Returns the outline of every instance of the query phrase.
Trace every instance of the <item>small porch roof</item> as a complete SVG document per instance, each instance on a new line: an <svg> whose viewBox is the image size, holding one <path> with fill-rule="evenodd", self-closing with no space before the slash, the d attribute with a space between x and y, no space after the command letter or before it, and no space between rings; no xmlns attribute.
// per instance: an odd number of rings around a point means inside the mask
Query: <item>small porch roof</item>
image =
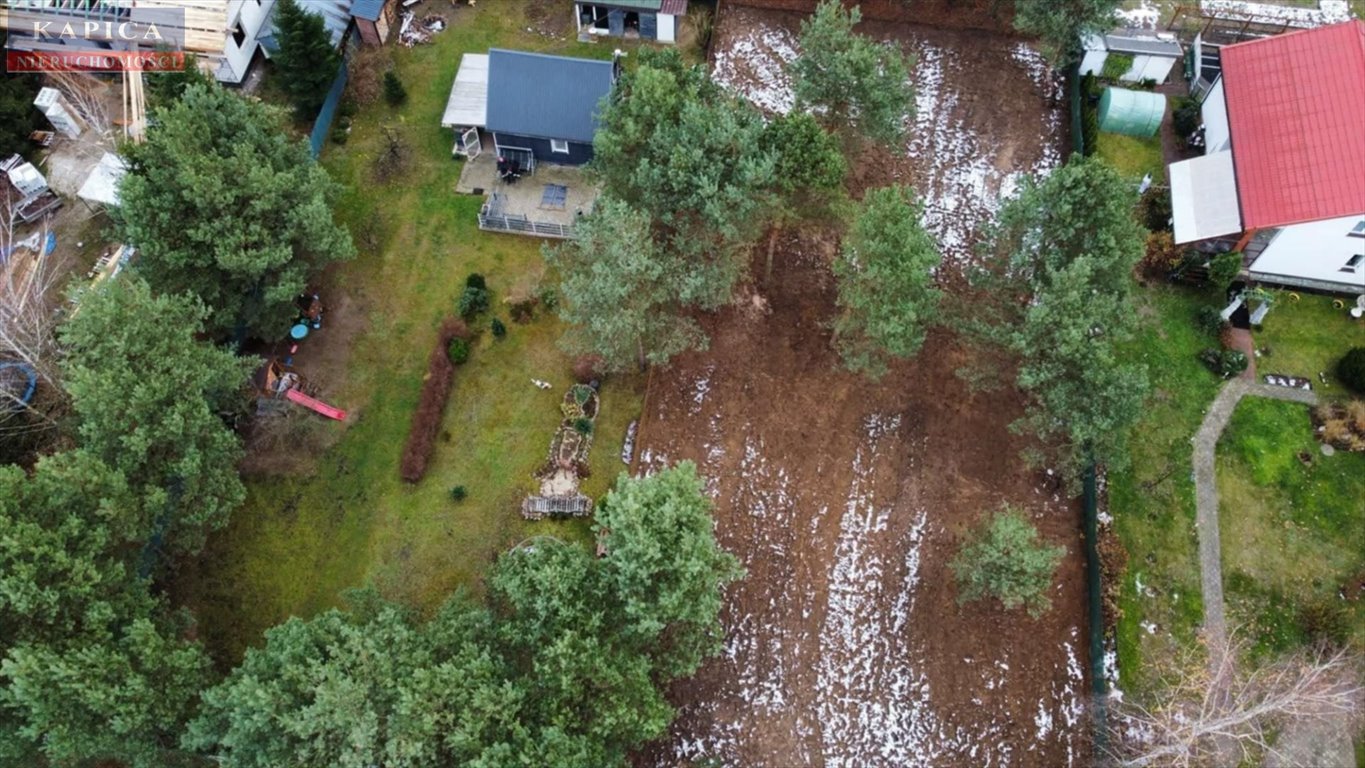
<svg viewBox="0 0 1365 768"><path fill-rule="evenodd" d="M1182 244L1242 233L1241 215L1238 200L1236 176L1231 152L1224 151L1172 164L1169 168L1175 243Z"/></svg>
<svg viewBox="0 0 1365 768"><path fill-rule="evenodd" d="M486 122L488 95L489 55L485 54L466 53L462 56L461 61L442 120L443 127L467 126L472 127L486 127Z"/></svg>

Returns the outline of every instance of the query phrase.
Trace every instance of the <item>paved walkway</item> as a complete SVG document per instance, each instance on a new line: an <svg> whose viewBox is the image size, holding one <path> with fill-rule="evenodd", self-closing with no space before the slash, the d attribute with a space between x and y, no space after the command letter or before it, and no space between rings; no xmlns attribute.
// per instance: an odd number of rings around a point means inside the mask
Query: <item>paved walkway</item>
<svg viewBox="0 0 1365 768"><path fill-rule="evenodd" d="M1239 378L1230 381L1224 386L1206 415L1195 438L1193 455L1202 593L1204 608L1204 634L1209 650L1211 666L1216 666L1222 654L1227 651L1227 634L1221 573L1221 551L1218 515L1219 503L1215 473L1216 445L1239 401L1249 395L1311 405L1317 404L1318 398L1315 392L1261 384ZM1350 768L1354 761L1350 739L1345 735L1349 726L1330 718L1309 718L1288 724L1283 740L1284 754L1266 761L1266 768L1281 768L1285 766L1309 766Z"/></svg>
<svg viewBox="0 0 1365 768"><path fill-rule="evenodd" d="M1193 463L1196 492L1196 524L1198 533L1202 596L1204 607L1204 632L1211 654L1221 654L1226 648L1227 638L1221 572L1221 549L1218 517L1219 503L1215 472L1216 450L1217 443L1239 401L1249 395L1313 405L1319 401L1315 392L1255 383L1241 378L1229 381L1222 389L1207 413L1194 439Z"/></svg>

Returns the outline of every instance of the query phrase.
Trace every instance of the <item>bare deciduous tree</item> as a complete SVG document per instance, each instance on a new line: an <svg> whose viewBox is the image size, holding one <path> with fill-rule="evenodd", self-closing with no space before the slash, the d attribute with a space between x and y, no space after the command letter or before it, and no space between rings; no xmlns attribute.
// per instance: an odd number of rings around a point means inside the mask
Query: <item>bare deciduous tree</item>
<svg viewBox="0 0 1365 768"><path fill-rule="evenodd" d="M37 375L39 386L51 393L60 393L56 346L56 330L60 320L61 281L67 273L56 254L44 255L42 251L48 233L45 223L25 239L17 236L17 216L9 200L0 199L0 263L0 360L23 363ZM0 435L51 428L52 420L65 397L46 397L27 403L21 401L21 393L0 386Z"/></svg>
<svg viewBox="0 0 1365 768"><path fill-rule="evenodd" d="M72 72L63 72L49 74L50 82L62 92L65 98L88 128L101 136L106 135L113 125L109 112L109 86L88 73Z"/></svg>
<svg viewBox="0 0 1365 768"><path fill-rule="evenodd" d="M1171 665L1163 693L1145 703L1124 699L1112 705L1110 751L1115 763L1126 767L1261 764L1262 759L1278 754L1283 742L1276 739L1290 723L1330 718L1335 721L1358 722L1365 711L1365 686L1361 683L1362 657L1347 651L1305 651L1254 667L1245 662L1245 643L1233 642L1227 650L1203 660L1191 652Z"/></svg>

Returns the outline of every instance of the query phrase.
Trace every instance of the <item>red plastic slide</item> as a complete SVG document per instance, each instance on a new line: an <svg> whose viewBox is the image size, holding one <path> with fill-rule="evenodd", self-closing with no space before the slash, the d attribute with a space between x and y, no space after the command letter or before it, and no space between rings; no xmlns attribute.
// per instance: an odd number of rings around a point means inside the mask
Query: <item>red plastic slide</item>
<svg viewBox="0 0 1365 768"><path fill-rule="evenodd" d="M296 389L287 390L286 396L290 401L314 411L324 416L337 420L344 420L346 416L346 411L329 405L307 395Z"/></svg>

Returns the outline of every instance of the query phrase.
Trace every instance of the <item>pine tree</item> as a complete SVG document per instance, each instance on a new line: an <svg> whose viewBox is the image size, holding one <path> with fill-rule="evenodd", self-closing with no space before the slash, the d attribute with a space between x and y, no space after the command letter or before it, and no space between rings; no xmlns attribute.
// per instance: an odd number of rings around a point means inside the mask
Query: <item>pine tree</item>
<svg viewBox="0 0 1365 768"><path fill-rule="evenodd" d="M595 203L593 211L577 223L577 238L545 251L547 261L560 271L565 300L559 315L572 325L562 342L573 353L599 355L604 371L619 371L652 363L661 364L680 352L705 347L706 339L698 324L686 314L679 299L695 271L675 255L667 255L650 240L649 217L612 197L604 196Z"/></svg>
<svg viewBox="0 0 1365 768"><path fill-rule="evenodd" d="M394 72L390 70L384 74L383 84L385 99L392 106L398 106L404 103L407 99L407 92L402 82Z"/></svg>
<svg viewBox="0 0 1365 768"><path fill-rule="evenodd" d="M1021 512L1008 506L993 515L986 527L975 532L950 564L959 584L959 604L989 597L998 598L1007 610L1024 606L1035 619L1051 606L1047 595L1057 566L1065 552L1065 547L1050 547L1038 541L1038 532Z"/></svg>
<svg viewBox="0 0 1365 768"><path fill-rule="evenodd" d="M159 294L193 293L210 311L206 327L215 336L278 338L297 311L293 303L316 271L331 261L348 258L355 253L348 232L334 222L330 203L339 190L303 144L282 131L276 110L215 85L190 85L178 100L159 111L145 143L124 150L133 167L120 186L120 205L114 217L125 242L137 242L140 252L136 268Z"/></svg>
<svg viewBox="0 0 1365 768"><path fill-rule="evenodd" d="M833 267L838 283L839 315L834 324L834 343L848 369L877 377L885 373L889 359L906 359L919 351L942 294L934 285L933 270L941 260L934 239L920 225L921 209L909 187L895 186L871 190L865 197L861 209Z"/></svg>
<svg viewBox="0 0 1365 768"><path fill-rule="evenodd" d="M802 22L800 41L801 53L791 65L797 107L804 110L813 110L831 129L848 130L882 144L895 145L904 138L907 117L913 112L914 102L906 59L894 44L877 42L852 30L862 17L858 8L846 11L838 0L823 0L812 16Z"/></svg>
<svg viewBox="0 0 1365 768"><path fill-rule="evenodd" d="M296 0L277 0L274 14L275 32L278 48L273 57L275 69L299 116L311 120L320 110L341 63L341 57L320 14L308 11Z"/></svg>

